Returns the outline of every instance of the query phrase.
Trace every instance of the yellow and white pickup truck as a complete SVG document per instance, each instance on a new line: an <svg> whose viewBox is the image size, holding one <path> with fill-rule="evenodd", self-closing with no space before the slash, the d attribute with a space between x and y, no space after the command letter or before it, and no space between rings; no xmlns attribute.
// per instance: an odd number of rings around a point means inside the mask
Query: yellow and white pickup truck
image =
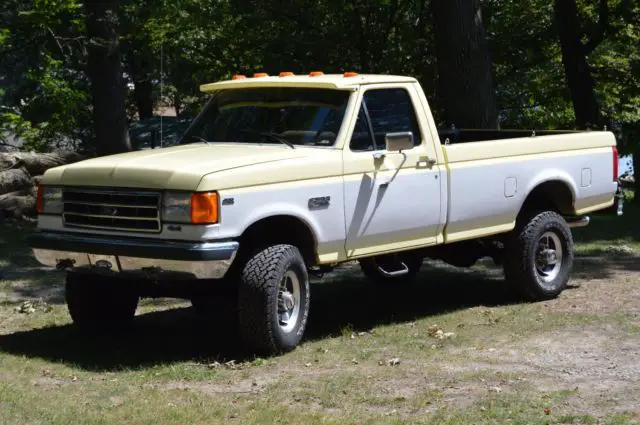
<svg viewBox="0 0 640 425"><path fill-rule="evenodd" d="M343 74L331 75L318 73L240 76L200 87L212 97L176 146L100 157L47 170L38 192L38 230L29 240L35 256L42 264L67 270L66 298L71 318L81 328L94 330L132 320L141 296L175 296L190 299L196 308L205 308L222 287L228 289L240 335L256 351L275 355L295 348L303 336L310 309L309 274L330 269L348 261L358 261L364 273L377 283L403 284L415 276L426 257L467 268L485 256L503 265L507 282L530 301L556 297L567 285L574 259L571 227L588 225L588 213L612 207L616 191L618 155L614 135L609 132L438 131L422 88L414 78L403 76Z"/></svg>

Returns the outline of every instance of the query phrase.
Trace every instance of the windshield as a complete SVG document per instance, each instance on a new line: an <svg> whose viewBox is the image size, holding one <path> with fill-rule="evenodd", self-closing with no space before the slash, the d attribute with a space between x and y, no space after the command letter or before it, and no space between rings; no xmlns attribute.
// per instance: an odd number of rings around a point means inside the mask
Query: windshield
<svg viewBox="0 0 640 425"><path fill-rule="evenodd" d="M254 88L223 90L213 97L182 139L181 143L213 142L262 143L283 143L293 147L297 145L320 146L333 146L342 123L350 92L328 89L272 87L274 88Z"/></svg>

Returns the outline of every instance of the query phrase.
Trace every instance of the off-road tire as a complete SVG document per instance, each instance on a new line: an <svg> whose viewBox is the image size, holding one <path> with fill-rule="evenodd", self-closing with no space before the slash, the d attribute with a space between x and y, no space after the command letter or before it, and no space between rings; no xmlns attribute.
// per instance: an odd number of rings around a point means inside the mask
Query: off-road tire
<svg viewBox="0 0 640 425"><path fill-rule="evenodd" d="M390 277L383 275L378 269L377 257L372 257L361 259L359 261L360 266L365 276L373 282L380 285L391 284L408 284L414 282L416 277L420 270L424 261L423 257L413 254L400 254L389 254L392 255L399 255L402 262L403 261L409 270L407 274L398 276Z"/></svg>
<svg viewBox="0 0 640 425"><path fill-rule="evenodd" d="M104 278L105 277L73 272L68 272L66 278L65 297L69 313L74 323L80 330L89 332L100 331L112 331L122 329L133 320L138 305L139 297L135 289L125 280Z"/></svg>
<svg viewBox="0 0 640 425"><path fill-rule="evenodd" d="M299 250L294 245L278 244L259 250L247 261L242 270L238 291L238 307L239 329L242 340L254 350L264 355L276 355L293 350L298 344L302 338L307 324L310 304L310 289L307 269L303 258ZM280 286L289 270L294 273L299 282L299 308L293 328L289 331L285 331L280 325L278 314L278 303Z"/></svg>
<svg viewBox="0 0 640 425"><path fill-rule="evenodd" d="M573 241L571 230L562 216L552 211L543 211L541 212L532 212L519 219L513 232L507 238L505 245L505 255L504 270L507 283L519 296L531 301L541 301L555 298L566 289L574 262ZM540 238L547 232L552 232L558 237L562 248L562 261L558 272L554 279L545 283L536 268L536 252Z"/></svg>

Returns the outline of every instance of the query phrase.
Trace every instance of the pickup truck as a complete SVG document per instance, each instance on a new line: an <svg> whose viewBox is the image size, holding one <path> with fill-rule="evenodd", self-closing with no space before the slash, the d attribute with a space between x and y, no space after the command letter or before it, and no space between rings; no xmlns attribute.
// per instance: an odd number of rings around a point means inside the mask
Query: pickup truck
<svg viewBox="0 0 640 425"><path fill-rule="evenodd" d="M485 256L503 266L507 285L529 301L552 299L566 288L574 260L572 228L589 224L588 214L612 207L617 188L618 158L615 136L610 132L438 130L426 98L416 78L352 73L295 75L286 72L278 75L255 74L202 85L199 89L211 98L175 146L105 156L47 170L38 189L38 226L28 241L39 263L66 271L66 300L72 321L81 329L93 331L131 323L140 297L173 296L190 300L196 309L214 308L216 299L233 308L233 320L242 339L256 352L273 355L293 350L302 339L311 309L309 276L326 272L344 263L356 260L372 284L404 285L413 280L426 257L468 268Z"/></svg>

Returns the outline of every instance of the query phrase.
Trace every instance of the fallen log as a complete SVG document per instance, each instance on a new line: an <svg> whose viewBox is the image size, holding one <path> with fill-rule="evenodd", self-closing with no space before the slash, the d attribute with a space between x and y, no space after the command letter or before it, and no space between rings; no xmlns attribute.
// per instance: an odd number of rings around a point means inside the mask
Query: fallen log
<svg viewBox="0 0 640 425"><path fill-rule="evenodd" d="M24 195L23 192L17 191L1 195L0 196L0 216L7 218L11 218L20 219L24 217L34 217L36 214L36 198L30 195Z"/></svg>
<svg viewBox="0 0 640 425"><path fill-rule="evenodd" d="M9 170L0 171L0 195L17 191L26 191L30 190L34 183L31 177L25 168L14 168Z"/></svg>
<svg viewBox="0 0 640 425"><path fill-rule="evenodd" d="M32 175L40 175L50 168L75 162L85 159L80 154L70 151L59 151L61 152L47 153L21 152L12 152L0 153L0 171L23 167Z"/></svg>

